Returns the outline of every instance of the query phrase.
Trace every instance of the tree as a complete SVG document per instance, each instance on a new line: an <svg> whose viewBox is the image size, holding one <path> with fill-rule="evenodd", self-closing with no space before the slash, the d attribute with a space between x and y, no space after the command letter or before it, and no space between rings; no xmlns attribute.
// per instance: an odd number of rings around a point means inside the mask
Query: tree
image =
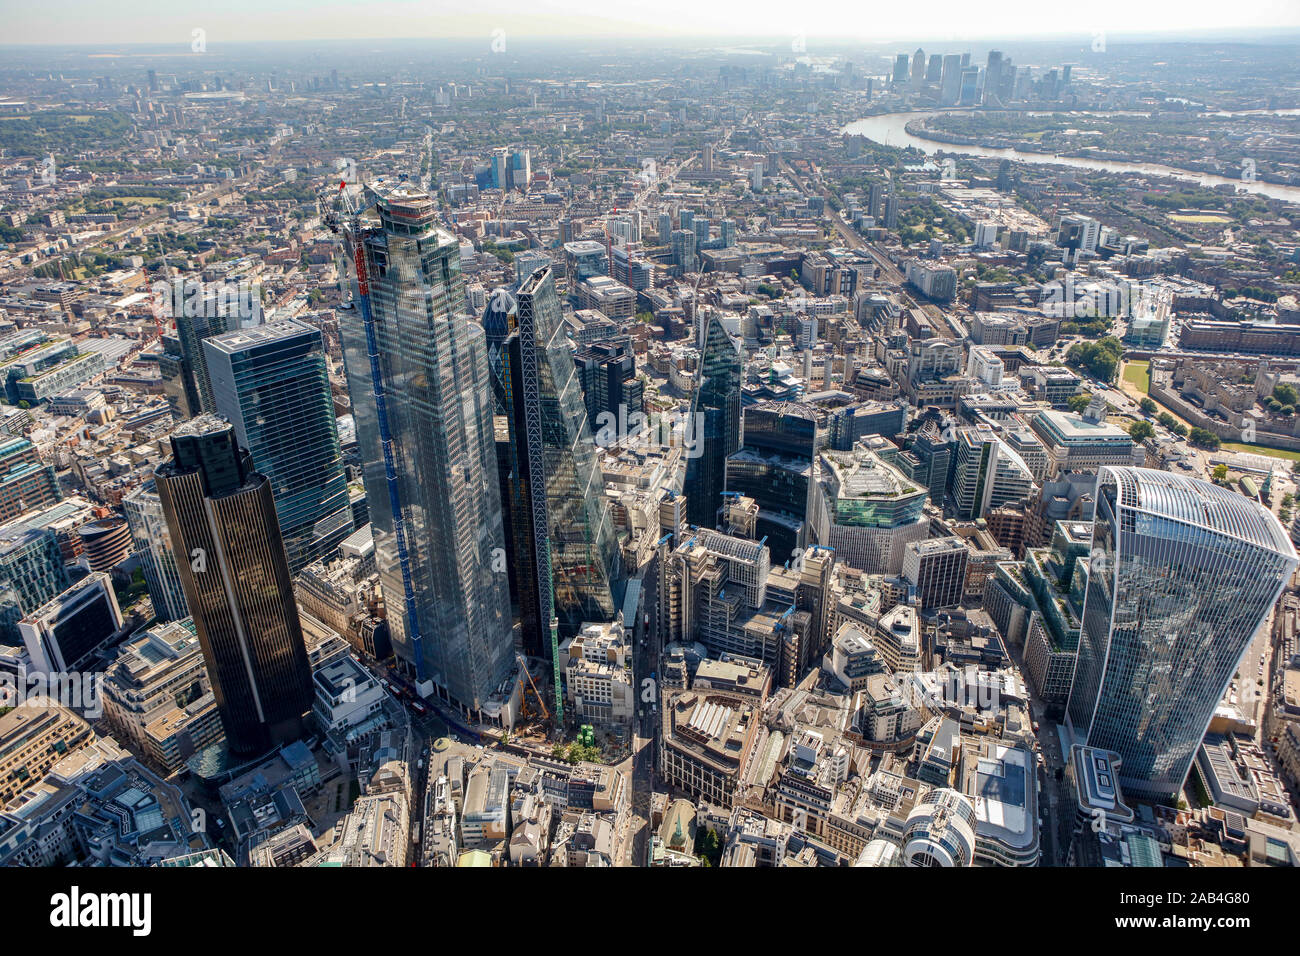
<svg viewBox="0 0 1300 956"><path fill-rule="evenodd" d="M1067 401L1068 406L1070 410L1076 413L1082 413L1088 406L1092 397L1090 393L1084 392L1070 397Z"/></svg>
<svg viewBox="0 0 1300 956"><path fill-rule="evenodd" d="M1279 384L1272 390L1272 397L1276 399L1281 405L1287 405L1294 406L1300 403L1300 394L1295 387L1289 383L1284 382Z"/></svg>
<svg viewBox="0 0 1300 956"><path fill-rule="evenodd" d="M1194 445L1211 450L1218 450L1221 444L1221 439L1214 433L1206 429L1199 427L1194 427L1190 429L1188 437L1190 442Z"/></svg>
<svg viewBox="0 0 1300 956"><path fill-rule="evenodd" d="M1213 471L1213 480L1220 485L1226 481L1228 474L1228 467L1224 464L1218 464Z"/></svg>
<svg viewBox="0 0 1300 956"><path fill-rule="evenodd" d="M1113 382L1123 350L1122 343L1113 336L1106 336L1095 342L1082 342L1072 345L1066 356L1067 363L1076 367L1085 369L1095 377L1105 382Z"/></svg>
<svg viewBox="0 0 1300 956"><path fill-rule="evenodd" d="M1155 414L1158 408L1157 403L1149 397L1141 399L1139 406L1143 413L1150 415Z"/></svg>
<svg viewBox="0 0 1300 956"><path fill-rule="evenodd" d="M1145 421L1135 421L1129 428L1129 436L1136 442L1144 441L1154 435L1154 429L1152 425Z"/></svg>

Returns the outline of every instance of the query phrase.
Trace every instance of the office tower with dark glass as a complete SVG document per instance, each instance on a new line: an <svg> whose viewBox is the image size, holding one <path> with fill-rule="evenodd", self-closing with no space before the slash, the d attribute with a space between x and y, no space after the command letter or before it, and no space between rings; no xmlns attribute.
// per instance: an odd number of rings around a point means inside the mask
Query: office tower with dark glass
<svg viewBox="0 0 1300 956"><path fill-rule="evenodd" d="M1272 608L1298 563L1294 548L1275 517L1258 502L1208 482L1162 471L1106 466L1098 474L1092 550L1075 671L1066 716L1077 742L1118 753L1122 761L1118 776L1126 794L1143 800L1176 800L1214 712L1255 633Z"/></svg>
<svg viewBox="0 0 1300 956"><path fill-rule="evenodd" d="M749 406L743 410L743 442L739 450L729 456L725 464L725 491L752 498L759 507L755 537L766 539L774 564L785 564L796 548L803 549L808 545L810 508L815 456L828 442L828 434L817 408L799 403L768 401Z"/></svg>
<svg viewBox="0 0 1300 956"><path fill-rule="evenodd" d="M203 346L216 412L232 424L238 445L250 453L254 468L270 480L290 571L294 575L318 559L330 557L353 528L346 473L343 464L321 333L316 329L291 319L239 330L205 339Z"/></svg>
<svg viewBox="0 0 1300 956"><path fill-rule="evenodd" d="M741 446L741 404L742 362L739 350L717 317L711 316L706 329L695 393L688 427L693 445L689 450L684 490L690 523L704 528L715 528L725 484L727 458Z"/></svg>
<svg viewBox="0 0 1300 956"><path fill-rule="evenodd" d="M398 657L414 670L422 689L486 720L509 722L499 691L513 696L514 659L493 424L493 403L483 329L458 310L465 299L458 240L436 225L436 205L426 192L403 182L379 182L366 186L362 211L348 218L343 230L352 278L355 307L341 311L340 328L381 580L388 602L392 641Z"/></svg>
<svg viewBox="0 0 1300 956"><path fill-rule="evenodd" d="M611 519L604 500L602 479L577 370L564 331L552 271L548 266L533 273L517 290L515 312L508 317L510 332L500 353L509 435L510 538L516 567L523 644L530 654L550 658L550 619L554 614L565 637L576 633L583 623L612 621L622 571Z"/></svg>
<svg viewBox="0 0 1300 956"><path fill-rule="evenodd" d="M180 426L171 436L172 458L156 468L155 481L174 547L181 556L179 571L231 752L253 755L302 737L303 719L313 700L312 677L269 480L252 469L250 456L237 446L232 426L214 415L202 415Z"/></svg>

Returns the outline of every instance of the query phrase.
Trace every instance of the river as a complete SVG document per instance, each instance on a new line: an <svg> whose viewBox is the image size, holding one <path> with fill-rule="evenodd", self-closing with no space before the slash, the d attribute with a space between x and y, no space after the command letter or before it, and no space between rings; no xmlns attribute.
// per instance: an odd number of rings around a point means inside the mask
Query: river
<svg viewBox="0 0 1300 956"><path fill-rule="evenodd" d="M1300 187L1258 182L1246 182L1241 179L1191 171L1152 163L1100 160L994 148L933 142L910 134L905 126L913 120L951 111L945 109L882 114L849 123L841 132L846 135L861 135L877 143L897 147L913 147L931 155L941 151L945 153L996 158L1006 158L1023 163L1057 165L1092 170L1170 177L1210 187L1228 184L1245 191L1300 205ZM1081 117L1115 115L1082 111L1069 111ZM1295 110L1278 110L1275 115L1294 114ZM1260 115L1265 111L1250 111L1239 115Z"/></svg>

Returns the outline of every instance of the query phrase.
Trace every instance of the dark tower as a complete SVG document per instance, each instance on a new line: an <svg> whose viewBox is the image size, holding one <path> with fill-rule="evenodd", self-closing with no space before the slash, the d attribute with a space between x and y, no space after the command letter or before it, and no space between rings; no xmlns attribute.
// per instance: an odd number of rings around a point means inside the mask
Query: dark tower
<svg viewBox="0 0 1300 956"><path fill-rule="evenodd" d="M692 404L692 416L688 426L694 439L694 448L689 445L685 492L690 523L705 528L716 528L717 513L722 503L727 457L739 449L741 442L741 389L742 365L740 352L717 317L711 317L706 332L700 363L698 384Z"/></svg>
<svg viewBox="0 0 1300 956"><path fill-rule="evenodd" d="M173 457L156 469L156 485L176 553L181 582L200 642L230 750L239 754L255 754L302 736L302 717L312 704L312 677L269 480L252 470L248 453L238 448L232 426L214 415L202 415L184 424L171 435Z"/></svg>

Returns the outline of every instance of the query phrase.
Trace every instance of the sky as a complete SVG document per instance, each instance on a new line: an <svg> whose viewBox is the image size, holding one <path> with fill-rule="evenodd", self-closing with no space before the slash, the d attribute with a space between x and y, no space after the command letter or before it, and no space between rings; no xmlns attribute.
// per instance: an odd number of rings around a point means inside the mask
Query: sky
<svg viewBox="0 0 1300 956"><path fill-rule="evenodd" d="M1234 4L1215 0L926 0L919 2L865 0L625 0L405 0L207 0L0 0L0 44L117 45L132 43L162 43L188 47L195 29L203 30L208 43L392 37L501 37L624 36L695 36L742 40L758 37L859 39L880 42L938 41L1006 37L1115 35L1172 31L1223 31L1300 29L1300 0L1248 0Z"/></svg>

